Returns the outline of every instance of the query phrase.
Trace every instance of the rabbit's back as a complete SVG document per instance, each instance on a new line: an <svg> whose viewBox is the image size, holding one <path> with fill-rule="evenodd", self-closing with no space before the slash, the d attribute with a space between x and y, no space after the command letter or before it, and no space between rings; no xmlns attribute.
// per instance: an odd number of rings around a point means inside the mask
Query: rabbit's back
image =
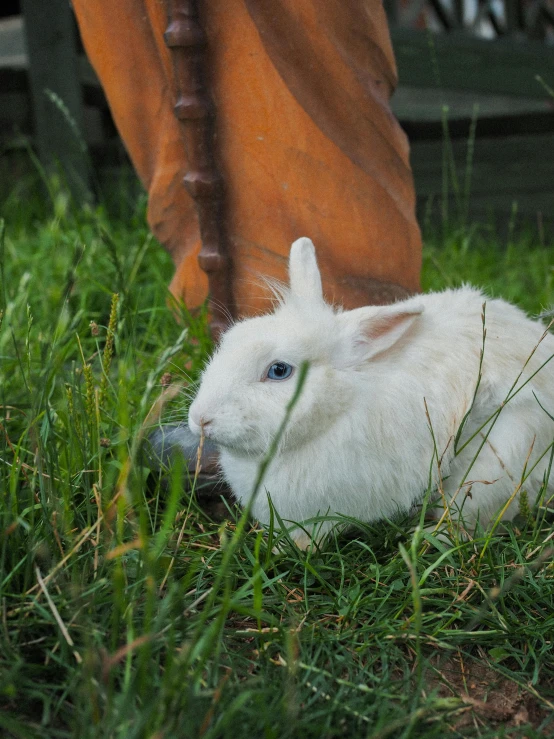
<svg viewBox="0 0 554 739"><path fill-rule="evenodd" d="M459 364L453 371L461 387L465 388L467 410L462 406L462 419L471 408L456 446L451 436L449 448L444 455L443 474L448 479L443 483L447 497L457 496L457 504L462 503L466 518L485 522L498 513L506 502L513 499L503 516L510 519L518 508L519 489L525 489L532 503L540 489L549 463L548 451L554 438L554 424L546 411L554 415L554 339L541 321L529 317L517 307L501 299L486 299L478 290L465 289L426 296L426 309L446 331L450 328L449 346L450 358L457 357ZM460 310L460 319L455 318L451 311L456 305ZM459 413L453 424L457 433L461 420ZM478 372L482 375L477 390ZM466 393L473 388L470 399Z"/></svg>
<svg viewBox="0 0 554 739"><path fill-rule="evenodd" d="M523 383L533 375L529 389L540 388L554 393L554 362L548 360L554 353L554 337L540 320L529 317L519 308L501 299L488 298L480 291L470 286L458 289L429 294L410 299L422 303L425 309L416 331L420 332L406 349L406 363L418 362L422 368L435 368L434 377L437 383L455 384L463 392L476 383L481 370L484 391L488 392L493 402L502 402L521 371Z"/></svg>

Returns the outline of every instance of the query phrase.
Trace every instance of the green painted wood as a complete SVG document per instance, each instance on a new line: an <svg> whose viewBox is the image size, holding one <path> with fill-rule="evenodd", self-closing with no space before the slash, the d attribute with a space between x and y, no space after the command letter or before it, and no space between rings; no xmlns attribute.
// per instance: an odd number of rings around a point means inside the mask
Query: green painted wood
<svg viewBox="0 0 554 739"><path fill-rule="evenodd" d="M530 114L544 114L553 113L554 100L529 97L518 97L503 95L494 95L464 90L455 90L439 88L425 88L401 86L395 92L391 101L392 110L401 122L416 121L442 121L444 107L448 108L448 116L450 120L461 119L471 119L475 116L476 106L478 119L494 116L510 116ZM554 114L552 127L554 130Z"/></svg>
<svg viewBox="0 0 554 739"><path fill-rule="evenodd" d="M482 40L457 32L442 34L398 28L392 28L391 35L398 66L400 86L406 86L447 88L453 90L466 90L485 94L545 99L549 97L548 93L536 79L536 75L540 75L554 87L554 47L545 43L508 39Z"/></svg>
<svg viewBox="0 0 554 739"><path fill-rule="evenodd" d="M23 0L22 7L25 23L26 46L29 60L29 75L38 150L43 164L50 169L60 164L68 179L68 183L76 195L83 197L88 193L89 174L86 157L83 151L83 144L78 135L84 131L83 101L79 73L74 20L68 0ZM59 106L52 100L51 92L62 102L74 124L70 122Z"/></svg>
<svg viewBox="0 0 554 739"><path fill-rule="evenodd" d="M3 130L9 131L13 135L14 132L19 131L26 133L29 128L31 116L31 108L29 98L25 93L19 92L6 92L0 96L0 141Z"/></svg>
<svg viewBox="0 0 554 739"><path fill-rule="evenodd" d="M489 208L509 212L515 200L518 204L519 212L531 215L540 211L549 220L554 220L554 180L553 173L554 151L554 132L524 136L508 136L504 138L476 138L474 145L474 151L471 164L470 199L472 207L483 211ZM442 140L413 142L411 148L411 161L418 198L424 200L432 196L439 199L442 195L444 156L444 144ZM467 171L467 140L451 140L448 144L448 191L452 201L456 200L454 179L452 175L452 163L454 161L460 195L462 201Z"/></svg>
<svg viewBox="0 0 554 739"><path fill-rule="evenodd" d="M4 67L12 67L17 68L21 66L25 63L26 51L23 29L23 21L20 16L16 16L0 20L0 65Z"/></svg>
<svg viewBox="0 0 554 739"><path fill-rule="evenodd" d="M25 22L23 16L14 17L0 20L0 71L9 69L14 71L28 70L30 65L27 49ZM82 52L77 59L79 79L81 84L97 88L101 87L97 76L86 56ZM1 90L5 89L2 81Z"/></svg>

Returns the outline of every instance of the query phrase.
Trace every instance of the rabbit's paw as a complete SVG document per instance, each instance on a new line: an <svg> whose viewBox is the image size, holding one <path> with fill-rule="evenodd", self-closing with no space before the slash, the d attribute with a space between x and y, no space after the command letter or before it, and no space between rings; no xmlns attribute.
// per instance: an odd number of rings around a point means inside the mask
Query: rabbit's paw
<svg viewBox="0 0 554 739"><path fill-rule="evenodd" d="M312 543L312 537L304 531L299 532L294 534L292 538L295 544L300 550L304 551L308 549Z"/></svg>
<svg viewBox="0 0 554 739"><path fill-rule="evenodd" d="M312 543L312 538L305 532L300 530L300 531L290 533L290 538L297 548L303 551L306 551ZM273 546L272 550L274 555L283 555L287 550L288 546L285 540L281 539L277 544Z"/></svg>
<svg viewBox="0 0 554 739"><path fill-rule="evenodd" d="M319 540L315 539L306 532L300 529L292 531L289 532L290 539L299 550L303 551L307 551L311 546L315 548ZM272 547L273 554L278 555L282 555L287 551L288 547L287 540L281 539Z"/></svg>

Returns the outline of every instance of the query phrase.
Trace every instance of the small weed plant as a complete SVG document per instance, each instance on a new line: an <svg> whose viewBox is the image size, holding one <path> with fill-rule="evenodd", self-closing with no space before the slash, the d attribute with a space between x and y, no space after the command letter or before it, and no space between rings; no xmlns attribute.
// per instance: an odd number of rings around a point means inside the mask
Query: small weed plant
<svg viewBox="0 0 554 739"><path fill-rule="evenodd" d="M140 451L147 431L165 419L185 419L188 392L211 348L204 314L192 315L168 299L171 262L145 229L144 198L131 205L120 195L115 209L85 207L77 212L62 190L51 184L46 204L15 190L4 199L0 251L0 735L8 737L112 737L116 738L225 737L540 737L554 734L554 608L553 531L545 498L533 509L522 490L519 518L470 540L445 527L441 535L423 526L423 514L370 524L349 520L350 528L331 537L324 546L298 551L284 534L259 530L244 512L229 507L227 520L217 522L198 506L194 479L183 485L184 467L179 460L162 476L152 476ZM428 290L469 280L536 313L554 305L554 241L535 244L524 233L505 244L484 228L465 228L425 247L423 283Z"/></svg>

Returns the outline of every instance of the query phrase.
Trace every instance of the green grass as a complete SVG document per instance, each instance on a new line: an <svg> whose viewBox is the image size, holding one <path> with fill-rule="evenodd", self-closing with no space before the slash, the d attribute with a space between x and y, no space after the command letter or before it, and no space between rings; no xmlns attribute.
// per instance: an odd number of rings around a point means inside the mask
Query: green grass
<svg viewBox="0 0 554 739"><path fill-rule="evenodd" d="M404 737L533 737L554 735L554 587L550 528L543 514L476 541L446 544L413 528L414 520L356 525L351 533L332 540L325 549L301 552L284 542L282 555L274 555L266 536L234 511L227 522L213 522L183 490L178 468L168 473L166 484L149 484L139 451L146 426L156 422L164 372L184 386L196 377L209 348L204 319L182 313L179 325L166 291L173 267L145 228L144 201L118 195L109 208L76 210L54 185L42 202L22 188L6 196L3 205L5 228L0 247L2 323L0 341L0 735L11 737ZM525 234L504 243L484 228L431 239L424 256L423 287L436 288L469 280L537 312L554 304L554 241L537 247ZM184 415L184 390L166 404L163 418ZM120 297L109 326L112 294ZM104 350L113 331L113 356Z"/></svg>

